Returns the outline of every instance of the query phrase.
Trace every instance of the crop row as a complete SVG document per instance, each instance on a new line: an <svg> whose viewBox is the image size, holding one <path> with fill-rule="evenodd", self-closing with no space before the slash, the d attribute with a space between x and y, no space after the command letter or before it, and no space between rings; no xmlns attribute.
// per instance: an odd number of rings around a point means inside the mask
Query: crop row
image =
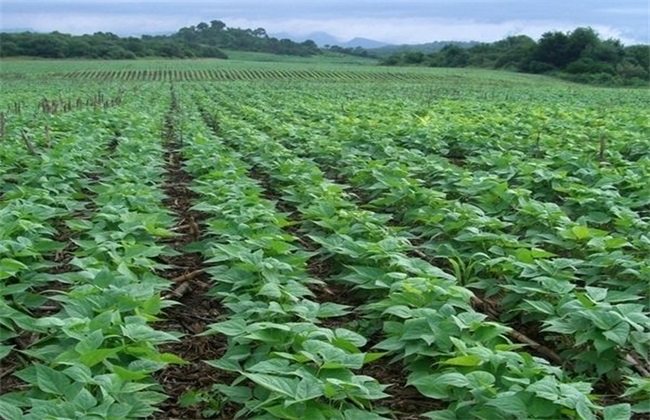
<svg viewBox="0 0 650 420"><path fill-rule="evenodd" d="M231 69L205 69L203 70L123 70L109 71L97 70L77 71L63 74L62 78L78 80L88 79L102 81L122 80L127 81L224 81L249 80L285 80L292 81L303 80L326 81L425 81L431 77L425 74L413 73L348 71L303 70Z"/></svg>
<svg viewBox="0 0 650 420"><path fill-rule="evenodd" d="M157 351L159 345L177 339L175 335L155 330L147 324L155 320L166 304L159 293L169 287L167 282L154 273L162 268L155 258L170 251L156 243L161 238L172 236L170 217L161 205L163 196L159 184L162 171L162 145L152 140L160 130L160 121L132 107L105 113L88 110L52 117L66 121L74 127L56 139L51 148L14 163L24 165L15 186L4 185L1 208L7 222L2 224L3 254L10 252L9 258L2 258L2 356L14 363L17 381L0 396L1 415L8 419L76 418L142 418L154 413L156 405L166 398L151 375L168 364L183 362L178 357ZM115 127L119 127L122 135L117 140L113 136ZM48 239L60 235L65 243Z"/></svg>

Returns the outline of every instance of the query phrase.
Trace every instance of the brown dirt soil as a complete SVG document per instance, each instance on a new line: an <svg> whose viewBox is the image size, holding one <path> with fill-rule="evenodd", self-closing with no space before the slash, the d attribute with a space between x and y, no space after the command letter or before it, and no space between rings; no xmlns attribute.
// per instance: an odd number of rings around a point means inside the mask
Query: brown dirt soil
<svg viewBox="0 0 650 420"><path fill-rule="evenodd" d="M166 119L164 136L166 140L166 178L164 188L167 196L163 203L170 209L177 219L176 230L180 235L163 242L181 254L176 256L160 258L161 262L171 266L159 274L173 282L171 292L164 296L175 301L179 304L166 309L164 315L166 319L156 325L157 329L184 333L180 341L161 346L160 351L174 354L185 360L188 364L178 365L170 365L155 375L167 396L171 397L159 406L162 411L153 417L157 419L201 419L205 404L182 408L179 398L188 391L208 391L214 383L230 383L235 378L231 375L211 367L203 361L218 359L223 355L227 348L226 338L220 335L198 336L209 324L217 322L224 311L219 303L207 295L212 279L202 271L206 266L201 254L183 252L185 245L202 239L201 222L208 216L190 209L197 195L188 188L193 178L184 170L183 164L184 160L179 151L181 145L175 140L176 134L171 113L175 112L174 102L169 115ZM237 408L232 406L225 406L217 418L232 418Z"/></svg>

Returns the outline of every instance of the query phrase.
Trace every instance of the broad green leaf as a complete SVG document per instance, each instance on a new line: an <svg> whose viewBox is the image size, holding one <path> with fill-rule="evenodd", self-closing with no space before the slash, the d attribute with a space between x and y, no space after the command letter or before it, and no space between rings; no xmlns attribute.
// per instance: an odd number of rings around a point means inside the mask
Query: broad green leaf
<svg viewBox="0 0 650 420"><path fill-rule="evenodd" d="M209 335L215 332L221 333L228 336L236 336L244 334L247 332L247 324L244 319L238 318L234 318L229 320L213 324L211 324L207 330L199 335Z"/></svg>
<svg viewBox="0 0 650 420"><path fill-rule="evenodd" d="M177 337L167 332L155 330L151 327L145 324L128 324L121 327L124 335L135 341L145 341L156 345L174 341L180 341Z"/></svg>
<svg viewBox="0 0 650 420"><path fill-rule="evenodd" d="M24 416L21 409L7 402L0 400L0 418L7 420L23 420Z"/></svg>
<svg viewBox="0 0 650 420"><path fill-rule="evenodd" d="M571 231L575 237L575 238L580 240L588 238L591 236L589 227L583 225L579 225L571 228Z"/></svg>
<svg viewBox="0 0 650 420"><path fill-rule="evenodd" d="M549 302L545 301L535 300L536 301L529 300L525 300L525 302L537 311L548 315L555 315L555 306Z"/></svg>
<svg viewBox="0 0 650 420"><path fill-rule="evenodd" d="M396 316L403 319L407 319L411 317L412 315L412 310L408 307L404 305L395 305L390 307L383 312L384 315L388 314Z"/></svg>
<svg viewBox="0 0 650 420"><path fill-rule="evenodd" d="M323 386L316 378L312 376L308 376L300 380L296 388L295 396L295 400L290 403L292 404L296 402L301 402L310 400L318 398L324 395Z"/></svg>
<svg viewBox="0 0 650 420"><path fill-rule="evenodd" d="M2 280L13 276L22 270L27 270L28 266L21 262L14 259L8 258L0 259L0 280Z"/></svg>
<svg viewBox="0 0 650 420"><path fill-rule="evenodd" d="M122 346L115 348L102 348L90 351L79 356L79 361L88 367L92 367L99 363L100 363L107 359L112 358L123 350Z"/></svg>
<svg viewBox="0 0 650 420"><path fill-rule="evenodd" d="M487 404L497 408L501 411L514 416L518 418L525 418L527 414L527 407L525 402L516 394L512 395L498 395L494 398L490 400Z"/></svg>
<svg viewBox="0 0 650 420"><path fill-rule="evenodd" d="M76 382L84 383L84 384L92 382L93 378L91 370L85 365L76 365L68 368L63 371L66 375Z"/></svg>
<svg viewBox="0 0 650 420"><path fill-rule="evenodd" d="M614 328L603 332L603 335L610 340L621 346L625 346L627 342L630 331L630 326L627 322L622 322L618 323Z"/></svg>
<svg viewBox="0 0 650 420"><path fill-rule="evenodd" d="M461 420L455 414L453 410L438 410L434 411L430 411L422 414L422 416L434 420Z"/></svg>
<svg viewBox="0 0 650 420"><path fill-rule="evenodd" d="M11 353L11 352L14 347L13 345L9 346L5 345L0 345L0 360L1 360Z"/></svg>
<svg viewBox="0 0 650 420"><path fill-rule="evenodd" d="M91 333L87 336L74 347L76 351L81 354L87 353L100 347L104 340L104 337L101 330L96 330Z"/></svg>
<svg viewBox="0 0 650 420"><path fill-rule="evenodd" d="M37 380L36 384L38 388L45 392L56 395L61 395L66 388L70 385L70 382L66 376L61 372L55 370L44 365L36 365L36 370Z"/></svg>
<svg viewBox="0 0 650 420"><path fill-rule="evenodd" d="M149 372L137 371L133 371L122 367L115 364L112 369L114 373L118 375L119 378L125 381L137 381L145 378L151 375Z"/></svg>
<svg viewBox="0 0 650 420"><path fill-rule="evenodd" d="M348 409L343 412L344 416L343 419L346 420L386 420L388 417L383 417L376 413L358 409Z"/></svg>
<svg viewBox="0 0 650 420"><path fill-rule="evenodd" d="M286 374L290 372L289 365L290 367L289 361L285 359L271 359L262 361L254 365L249 367L247 370L251 372L259 373L274 374L282 375Z"/></svg>
<svg viewBox="0 0 650 420"><path fill-rule="evenodd" d="M70 229L74 231L78 231L89 230L93 228L93 224L91 221L82 219L72 219L74 220L70 220L66 221L66 224Z"/></svg>
<svg viewBox="0 0 650 420"><path fill-rule="evenodd" d="M576 405L576 410L578 414L578 417L583 420L596 420L596 416L593 412L584 401L579 401Z"/></svg>
<svg viewBox="0 0 650 420"><path fill-rule="evenodd" d="M97 400L86 388L82 388L77 395L72 401L76 406L85 411L89 410L97 405Z"/></svg>
<svg viewBox="0 0 650 420"><path fill-rule="evenodd" d="M408 384L416 387L420 393L430 398L439 399L447 399L452 395L446 390L449 387L463 388L469 386L469 381L461 373L451 372L449 373L423 376L412 381L409 380Z"/></svg>
<svg viewBox="0 0 650 420"><path fill-rule="evenodd" d="M243 375L257 384L271 391L276 392L291 398L295 398L298 383L298 379L293 379L264 374L244 373Z"/></svg>
<svg viewBox="0 0 650 420"><path fill-rule="evenodd" d="M252 389L247 386L229 386L221 384L214 385L218 391L226 396L231 400L242 405L252 398Z"/></svg>
<svg viewBox="0 0 650 420"><path fill-rule="evenodd" d="M528 392L532 392L538 396L544 399L552 401L556 401L559 397L559 389L555 380L550 377L545 377L540 380L529 385L526 389Z"/></svg>
<svg viewBox="0 0 650 420"><path fill-rule="evenodd" d="M257 294L259 296L266 296L270 298L276 299L280 299L282 296L282 290L278 284L272 283L267 283L262 286Z"/></svg>
<svg viewBox="0 0 650 420"><path fill-rule="evenodd" d="M632 413L630 404L624 403L610 406L605 406L603 414L603 420L630 420Z"/></svg>
<svg viewBox="0 0 650 420"><path fill-rule="evenodd" d="M496 381L496 378L491 373L482 371L474 371L467 374L466 377L470 385L477 389L486 389L493 385Z"/></svg>
<svg viewBox="0 0 650 420"><path fill-rule="evenodd" d="M602 301L606 298L608 291L608 289L604 288L588 286L586 286L585 289L588 295L594 302L598 302Z"/></svg>
<svg viewBox="0 0 650 420"><path fill-rule="evenodd" d="M359 348L365 346L367 339L362 335L349 330L344 328L337 328L334 332L336 337L343 339L352 343Z"/></svg>

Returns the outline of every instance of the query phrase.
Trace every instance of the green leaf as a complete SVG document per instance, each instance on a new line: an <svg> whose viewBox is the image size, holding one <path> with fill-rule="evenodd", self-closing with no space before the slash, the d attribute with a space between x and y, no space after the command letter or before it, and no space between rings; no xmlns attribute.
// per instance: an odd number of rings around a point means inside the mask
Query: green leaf
<svg viewBox="0 0 650 420"><path fill-rule="evenodd" d="M97 405L97 400L86 388L82 388L72 402L78 407L85 411L89 410Z"/></svg>
<svg viewBox="0 0 650 420"><path fill-rule="evenodd" d="M529 300L524 301L529 305L535 310L541 313L549 315L555 315L555 306L549 302L537 300L533 301Z"/></svg>
<svg viewBox="0 0 650 420"><path fill-rule="evenodd" d="M423 376L412 381L409 380L408 384L416 387L420 393L430 398L439 399L446 399L452 395L446 390L449 387L463 388L469 386L469 382L464 375L456 372L451 372L449 373Z"/></svg>
<svg viewBox="0 0 650 420"><path fill-rule="evenodd" d="M25 419L21 409L7 402L0 400L0 418L7 420L20 420Z"/></svg>
<svg viewBox="0 0 650 420"><path fill-rule="evenodd" d="M11 352L14 347L13 345L9 346L5 345L0 345L0 360L1 360L11 353Z"/></svg>
<svg viewBox="0 0 650 420"><path fill-rule="evenodd" d="M251 372L259 373L274 374L278 374L280 375L288 373L290 364L288 360L284 359L273 359L262 361L254 365L247 369Z"/></svg>
<svg viewBox="0 0 650 420"><path fill-rule="evenodd" d="M352 343L358 347L363 347L367 343L367 339L362 335L344 328L338 328L334 331L336 338L340 338Z"/></svg>
<svg viewBox="0 0 650 420"><path fill-rule="evenodd" d="M605 407L603 414L604 415L603 420L629 420L632 415L631 408L630 404L625 403L619 404Z"/></svg>
<svg viewBox="0 0 650 420"><path fill-rule="evenodd" d="M124 335L135 341L145 341L156 345L179 340L176 336L166 332L156 330L145 324L128 324L121 327Z"/></svg>
<svg viewBox="0 0 650 420"><path fill-rule="evenodd" d="M467 374L466 378L471 386L472 386L476 389L486 389L493 385L496 381L496 378L491 373L482 371L474 371Z"/></svg>
<svg viewBox="0 0 650 420"><path fill-rule="evenodd" d="M365 353L363 361L364 364L371 363L379 359L389 353L385 352L371 352L369 353Z"/></svg>
<svg viewBox="0 0 650 420"><path fill-rule="evenodd" d="M101 330L94 331L78 343L75 347L75 349L78 353L83 354L99 348L103 341L104 341L104 337Z"/></svg>
<svg viewBox="0 0 650 420"><path fill-rule="evenodd" d="M560 395L558 386L556 380L552 378L547 376L532 384L528 386L526 390L534 393L541 398L552 401L556 401Z"/></svg>
<svg viewBox="0 0 650 420"><path fill-rule="evenodd" d="M272 283L267 283L262 286L257 294L259 296L266 296L273 299L280 299L282 296L282 290L278 284Z"/></svg>
<svg viewBox="0 0 650 420"><path fill-rule="evenodd" d="M314 377L310 375L300 380L296 388L295 397L295 401L292 401L291 404L298 402L306 401L318 398L324 395L323 387L319 381Z"/></svg>
<svg viewBox="0 0 650 420"><path fill-rule="evenodd" d="M216 390L231 400L242 405L252 398L252 389L247 386L231 386L220 384L215 385Z"/></svg>
<svg viewBox="0 0 650 420"><path fill-rule="evenodd" d="M177 355L176 355L172 353L162 353L160 354L152 357L153 360L167 364L172 364L185 365L190 363Z"/></svg>
<svg viewBox="0 0 650 420"><path fill-rule="evenodd" d="M118 375L119 378L125 381L137 381L145 378L151 375L150 373L142 371L133 371L129 369L126 369L120 366L116 365L112 368L114 373Z"/></svg>
<svg viewBox="0 0 650 420"><path fill-rule="evenodd" d="M583 225L579 225L571 228L571 231L575 237L575 238L580 240L585 239L590 237L590 231L589 227Z"/></svg>
<svg viewBox="0 0 650 420"><path fill-rule="evenodd" d="M606 297L609 289L597 287L586 286L585 289L587 293L588 296L595 302L599 302L605 300Z"/></svg>
<svg viewBox="0 0 650 420"><path fill-rule="evenodd" d="M505 413L510 414L518 418L525 418L527 413L527 408L525 402L516 394L512 395L498 395L494 398L488 401L487 404L497 408L501 411Z"/></svg>
<svg viewBox="0 0 650 420"><path fill-rule="evenodd" d="M422 414L422 416L434 420L459 420L458 418L452 410L438 410L434 411L430 411Z"/></svg>
<svg viewBox="0 0 650 420"><path fill-rule="evenodd" d="M229 336L236 336L244 334L247 332L247 324L244 319L239 318L235 318L229 320L209 325L209 329L198 335L206 335L213 334L216 332Z"/></svg>
<svg viewBox="0 0 650 420"><path fill-rule="evenodd" d="M82 219L72 219L74 220L70 220L66 221L66 225L72 230L74 231L78 231L89 230L93 228L93 223L90 221Z"/></svg>
<svg viewBox="0 0 650 420"><path fill-rule="evenodd" d="M92 367L101 362L114 356L123 350L123 347L119 347L115 348L103 348L94 350L83 354L79 356L79 361L88 367Z"/></svg>
<svg viewBox="0 0 650 420"><path fill-rule="evenodd" d="M63 373L70 377L73 381L83 383L85 384L93 382L92 372L87 366L83 365L76 365L68 368L63 371Z"/></svg>
<svg viewBox="0 0 650 420"><path fill-rule="evenodd" d="M408 307L404 305L393 305L384 311L382 315L384 315L388 314L396 316L403 319L411 318L412 316L412 310Z"/></svg>
<svg viewBox="0 0 650 420"><path fill-rule="evenodd" d="M294 379L264 374L244 373L243 375L250 379L250 380L263 387L270 390L281 394L293 399L296 394L296 392L298 381Z"/></svg>
<svg viewBox="0 0 650 420"><path fill-rule="evenodd" d="M47 393L58 395L62 395L64 389L70 385L70 382L66 376L62 373L44 365L36 365L36 375L37 379L36 384L38 388Z"/></svg>
<svg viewBox="0 0 650 420"><path fill-rule="evenodd" d="M630 331L630 325L626 322L620 322L613 328L607 331L604 331L603 334L608 339L621 346L625 346L627 342Z"/></svg>
<svg viewBox="0 0 650 420"><path fill-rule="evenodd" d="M585 401L579 401L576 405L576 410L579 418L583 420L596 420L596 417L592 410L589 407Z"/></svg>
<svg viewBox="0 0 650 420"><path fill-rule="evenodd" d="M469 367L478 366L483 362L478 356L470 355L465 356L461 356L453 358L440 362L440 364L456 366L467 366Z"/></svg>
<svg viewBox="0 0 650 420"><path fill-rule="evenodd" d="M12 277L13 276L22 270L28 269L28 266L17 260L8 258L4 258L0 260L0 280Z"/></svg>

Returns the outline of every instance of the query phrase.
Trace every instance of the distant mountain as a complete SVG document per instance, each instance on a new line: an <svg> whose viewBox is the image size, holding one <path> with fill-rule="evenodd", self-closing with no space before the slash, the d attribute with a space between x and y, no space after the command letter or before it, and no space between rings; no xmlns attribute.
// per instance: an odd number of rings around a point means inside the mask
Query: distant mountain
<svg viewBox="0 0 650 420"><path fill-rule="evenodd" d="M295 35L285 32L269 34L271 36L280 39L289 39L295 42L303 42L307 40L313 40L319 47L323 47L327 45L332 46L339 46L345 48L353 48L360 47L368 49L369 48L376 48L391 45L386 43L370 39L358 37L348 41L345 41L330 34L325 32L315 32L304 35Z"/></svg>
<svg viewBox="0 0 650 420"><path fill-rule="evenodd" d="M315 32L304 35L294 35L289 33L283 32L278 33L273 33L268 35L280 39L289 39L295 42L303 42L307 40L311 40L315 42L318 46L322 47L326 45L339 45L341 42L341 40L327 33L323 32Z"/></svg>
<svg viewBox="0 0 650 420"><path fill-rule="evenodd" d="M369 49L392 46L391 44L366 38L358 37L346 42L337 44L335 44L345 48L353 48L360 47L365 49Z"/></svg>

